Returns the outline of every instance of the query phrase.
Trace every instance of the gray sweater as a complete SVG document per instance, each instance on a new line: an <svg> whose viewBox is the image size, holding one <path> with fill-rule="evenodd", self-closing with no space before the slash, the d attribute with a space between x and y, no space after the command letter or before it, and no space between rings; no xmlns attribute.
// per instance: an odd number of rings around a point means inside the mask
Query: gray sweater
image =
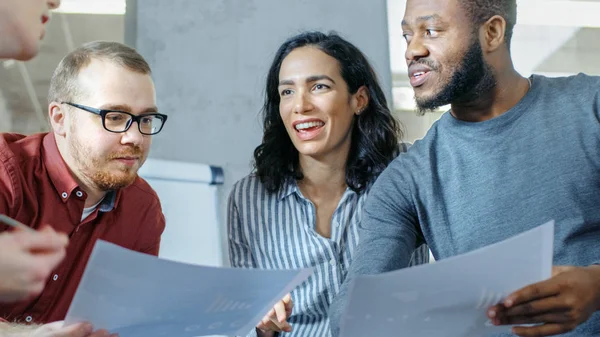
<svg viewBox="0 0 600 337"><path fill-rule="evenodd" d="M500 241L537 226L551 219L556 220L554 255L554 264L584 266L600 262L600 78L582 75L552 79L541 76L532 76L533 87L518 104L501 116L482 122L463 122L446 113L432 127L424 139L415 143L408 152L400 155L382 174L376 182L367 201L364 216L359 228L360 242L347 279L330 309L330 316L333 336L337 336L349 283L356 274L375 274L407 267L412 250L418 244L426 240L436 259L443 259ZM600 336L600 316L597 312L589 321L567 336Z"/></svg>

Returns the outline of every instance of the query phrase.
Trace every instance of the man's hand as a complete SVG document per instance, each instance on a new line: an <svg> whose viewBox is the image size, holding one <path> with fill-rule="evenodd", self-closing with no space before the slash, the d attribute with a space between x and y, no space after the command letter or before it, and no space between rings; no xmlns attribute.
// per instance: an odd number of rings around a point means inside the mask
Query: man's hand
<svg viewBox="0 0 600 337"><path fill-rule="evenodd" d="M66 235L57 233L50 226L38 231L29 231L19 230L0 233L0 302L7 302L23 300L41 293L49 275L65 256L68 239Z"/></svg>
<svg viewBox="0 0 600 337"><path fill-rule="evenodd" d="M573 330L579 325L584 322L596 311L600 308L600 266L581 267L559 266L553 268L553 275L550 279L523 288L509 295L502 304L491 307L488 311L488 316L495 325L512 325L539 324L531 327L513 327L512 333L524 337L537 336L549 336L563 333Z"/></svg>
<svg viewBox="0 0 600 337"><path fill-rule="evenodd" d="M256 327L259 336L268 336L273 334L273 332L290 332L293 330L287 320L291 315L293 308L293 302L289 293L282 300L275 304L275 305Z"/></svg>
<svg viewBox="0 0 600 337"><path fill-rule="evenodd" d="M99 330L94 332L92 326L87 323L79 323L67 327L63 327L64 321L59 321L40 326L29 334L26 336L31 337L119 337L115 334L110 334L105 330Z"/></svg>

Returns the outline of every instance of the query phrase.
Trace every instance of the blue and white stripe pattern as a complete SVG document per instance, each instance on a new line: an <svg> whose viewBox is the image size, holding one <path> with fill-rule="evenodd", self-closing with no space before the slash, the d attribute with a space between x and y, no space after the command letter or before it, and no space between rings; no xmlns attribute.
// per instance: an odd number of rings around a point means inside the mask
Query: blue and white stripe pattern
<svg viewBox="0 0 600 337"><path fill-rule="evenodd" d="M250 175L236 183L230 195L228 205L228 230L230 261L233 267L271 269L290 269L314 267L316 272L306 281L292 292L294 307L292 316L288 319L294 330L290 333L282 333L281 336L298 337L311 337L330 336L329 321L327 313L330 304L345 278L358 244L358 226L368 191L358 194L347 188L332 217L331 228L331 238L324 238L316 232L316 213L314 205L302 195L295 181L288 182L277 193L269 193L255 176ZM412 264L428 263L429 259L429 252L425 244L413 254Z"/></svg>

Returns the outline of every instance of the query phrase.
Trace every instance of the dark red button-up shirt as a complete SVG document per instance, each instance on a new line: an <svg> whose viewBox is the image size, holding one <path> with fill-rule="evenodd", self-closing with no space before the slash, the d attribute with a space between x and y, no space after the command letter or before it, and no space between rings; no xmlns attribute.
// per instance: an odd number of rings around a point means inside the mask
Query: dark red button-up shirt
<svg viewBox="0 0 600 337"><path fill-rule="evenodd" d="M34 228L38 228L46 224L50 225L57 231L67 233L70 238L66 257L62 262L51 274L41 295L31 300L12 304L0 303L0 318L23 323L45 323L64 319L74 295L95 242L100 239L140 252L158 255L161 235L165 226L165 221L157 195L145 181L138 177L133 184L121 190L108 193L94 212L83 221L81 219L87 194L80 190L58 150L53 133L28 136L13 134L0 134L0 212ZM0 232L8 230L8 226L0 224Z"/></svg>

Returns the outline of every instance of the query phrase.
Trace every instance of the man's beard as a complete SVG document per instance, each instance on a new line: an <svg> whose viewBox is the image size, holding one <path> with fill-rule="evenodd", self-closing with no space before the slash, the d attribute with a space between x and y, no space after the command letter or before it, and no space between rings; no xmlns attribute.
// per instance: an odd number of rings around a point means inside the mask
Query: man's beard
<svg viewBox="0 0 600 337"><path fill-rule="evenodd" d="M124 151L112 154L102 159L93 156L91 151L87 150L78 140L75 136L69 144L73 158L87 181L93 183L94 187L102 191L109 191L116 190L127 187L133 183L137 177L137 167L132 167L121 169L119 173L113 173L105 167L115 158L126 156L134 156L140 158L140 167L143 162L143 152L141 148L137 147L131 147Z"/></svg>
<svg viewBox="0 0 600 337"><path fill-rule="evenodd" d="M473 42L465 54L462 62L454 72L448 84L438 93L431 97L415 98L418 108L418 110L421 115L429 111L432 111L439 107L453 103L469 103L477 100L482 96L487 94L496 87L496 80L491 66L485 62L480 44L477 39L473 39Z"/></svg>

